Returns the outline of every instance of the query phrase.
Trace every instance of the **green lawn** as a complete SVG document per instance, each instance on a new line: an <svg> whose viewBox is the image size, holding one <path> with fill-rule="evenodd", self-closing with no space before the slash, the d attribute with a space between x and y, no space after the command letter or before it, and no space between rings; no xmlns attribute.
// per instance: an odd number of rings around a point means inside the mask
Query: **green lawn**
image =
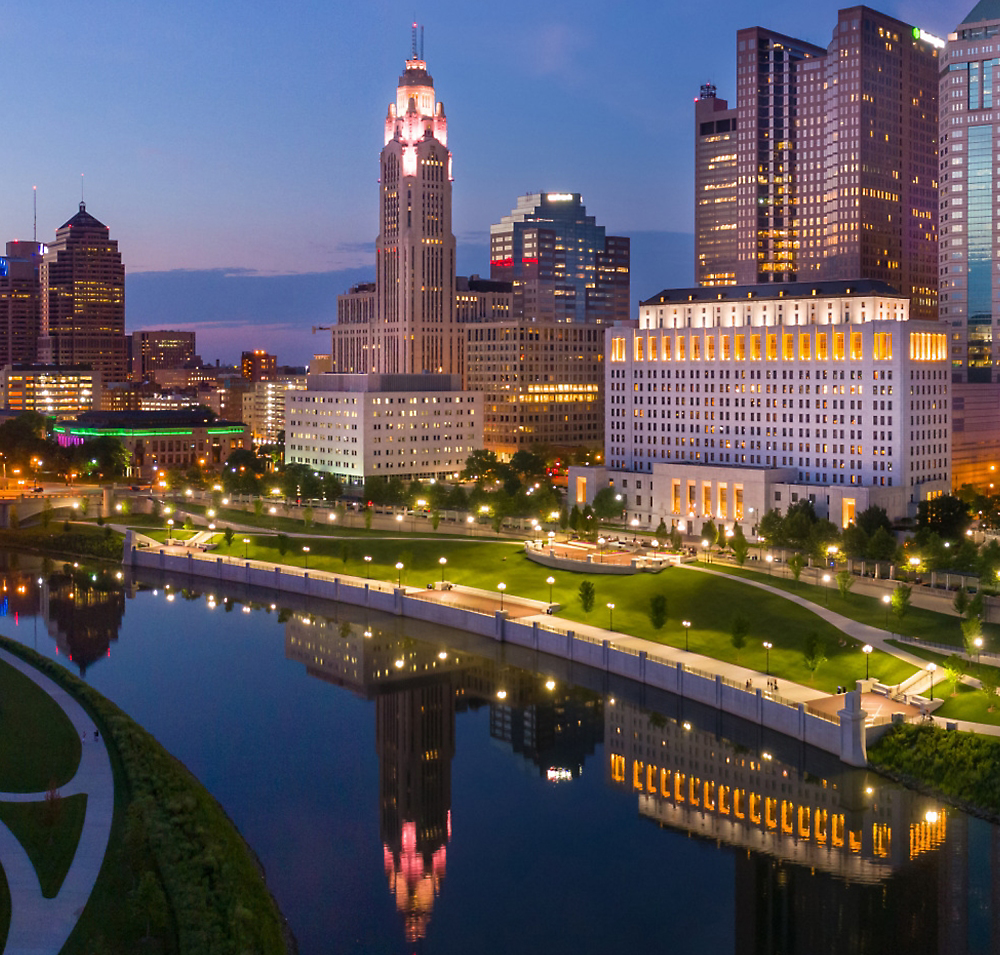
<svg viewBox="0 0 1000 955"><path fill-rule="evenodd" d="M0 801L0 818L22 845L36 871L44 898L53 898L57 895L74 857L86 814L87 794L78 794L56 800L51 804L45 801L14 803Z"/></svg>
<svg viewBox="0 0 1000 955"><path fill-rule="evenodd" d="M81 742L67 716L49 695L32 681L7 663L0 662L0 724L3 728L0 738L0 792L30 793L47 791L51 785L62 786L73 777L80 760Z"/></svg>
<svg viewBox="0 0 1000 955"><path fill-rule="evenodd" d="M912 606L900 622L890 611L887 617L884 603L876 597L852 593L845 599L840 596L833 578L828 588L756 571L727 564L701 564L724 573L755 580L824 605L828 602L830 609L854 620L879 628L935 642L962 647L961 618ZM1000 646L1000 626L986 622L983 627L986 646Z"/></svg>

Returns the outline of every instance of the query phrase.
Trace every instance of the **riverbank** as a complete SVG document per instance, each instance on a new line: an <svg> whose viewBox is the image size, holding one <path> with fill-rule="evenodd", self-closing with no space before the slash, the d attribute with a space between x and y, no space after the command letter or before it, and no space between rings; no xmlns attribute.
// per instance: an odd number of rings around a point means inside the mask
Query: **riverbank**
<svg viewBox="0 0 1000 955"><path fill-rule="evenodd" d="M54 522L51 530L34 527L16 530L0 529L0 548L37 553L55 558L71 558L88 557L118 561L122 559L123 537L109 526L102 528L78 523L71 525L69 531L64 530L62 522Z"/></svg>
<svg viewBox="0 0 1000 955"><path fill-rule="evenodd" d="M1000 823L1000 739L942 729L929 722L917 724L895 724L869 751L869 761L874 769L912 789L941 797L964 811Z"/></svg>
<svg viewBox="0 0 1000 955"><path fill-rule="evenodd" d="M284 955L296 949L285 922L266 885L259 863L221 807L195 778L150 735L112 703L57 664L14 641L0 637L0 646L26 661L67 690L88 712L107 743L115 780L115 810L108 850L94 889L63 952L67 955L85 955L93 950L150 951L195 955L252 951L268 955Z"/></svg>

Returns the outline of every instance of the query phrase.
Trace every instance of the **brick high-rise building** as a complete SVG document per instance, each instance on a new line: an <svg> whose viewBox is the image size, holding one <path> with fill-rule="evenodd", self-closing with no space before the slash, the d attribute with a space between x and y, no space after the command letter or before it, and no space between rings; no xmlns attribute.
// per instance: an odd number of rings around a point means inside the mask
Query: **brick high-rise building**
<svg viewBox="0 0 1000 955"><path fill-rule="evenodd" d="M276 356L260 349L252 351L243 351L241 358L241 373L243 378L251 382L266 381L275 377L276 371Z"/></svg>
<svg viewBox="0 0 1000 955"><path fill-rule="evenodd" d="M109 238L109 228L86 211L85 203L81 201L78 213L57 229L55 241L42 257L40 268L42 319L43 348L50 349L51 360L55 365L87 364L100 373L103 383L126 381L129 376L125 330L125 270L116 241Z"/></svg>
<svg viewBox="0 0 1000 955"><path fill-rule="evenodd" d="M196 333L174 330L136 331L129 336L131 368L133 380L141 382L152 377L152 372L158 369L182 368L185 364L196 361Z"/></svg>
<svg viewBox="0 0 1000 955"><path fill-rule="evenodd" d="M11 241L6 244L6 255L0 258L0 365L21 362L33 363L37 360L41 325L41 291L39 279L39 265L44 247L35 242Z"/></svg>
<svg viewBox="0 0 1000 955"><path fill-rule="evenodd" d="M937 318L937 155L939 42L909 25L861 5L841 10L828 49L758 27L741 30L737 36L737 107L719 118L736 123L736 176L726 167L721 197L736 183L736 202L717 205L714 231L697 228L696 261L713 259L713 268L697 275L702 284L753 284L765 282L880 280L910 297L912 318ZM708 200L707 188L720 160L701 133L709 105L696 103L698 204ZM717 238L736 229L736 260L719 257ZM696 204L696 222L705 208Z"/></svg>

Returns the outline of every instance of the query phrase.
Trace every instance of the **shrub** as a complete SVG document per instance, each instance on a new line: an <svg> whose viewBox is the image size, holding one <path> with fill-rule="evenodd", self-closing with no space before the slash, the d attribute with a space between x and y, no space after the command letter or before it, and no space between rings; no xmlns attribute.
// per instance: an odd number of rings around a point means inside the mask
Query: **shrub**
<svg viewBox="0 0 1000 955"><path fill-rule="evenodd" d="M596 594L595 585L590 581L586 580L581 582L578 593L579 600L585 613L590 613L594 606Z"/></svg>

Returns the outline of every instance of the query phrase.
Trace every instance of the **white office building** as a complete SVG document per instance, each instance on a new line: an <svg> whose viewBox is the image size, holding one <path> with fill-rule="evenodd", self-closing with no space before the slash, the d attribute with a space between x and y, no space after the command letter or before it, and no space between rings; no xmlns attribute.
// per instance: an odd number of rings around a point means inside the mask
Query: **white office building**
<svg viewBox="0 0 1000 955"><path fill-rule="evenodd" d="M870 505L884 506L891 519L915 515L918 503L950 489L950 383L947 336L936 323L909 320L909 300L881 282L870 281L666 290L640 305L639 321L607 330L605 467L571 469L570 503L589 503L600 488L610 485L619 490L628 518L647 528L664 524L695 533L708 518L729 527L738 522L751 535L764 512L810 498L818 512L843 527Z"/></svg>
<svg viewBox="0 0 1000 955"><path fill-rule="evenodd" d="M308 374L305 390L286 392L286 463L302 463L318 471L333 472L346 483L362 483L366 477L379 476L408 480L450 479L463 469L470 452L482 447L482 394L461 390L460 377L446 374Z"/></svg>

